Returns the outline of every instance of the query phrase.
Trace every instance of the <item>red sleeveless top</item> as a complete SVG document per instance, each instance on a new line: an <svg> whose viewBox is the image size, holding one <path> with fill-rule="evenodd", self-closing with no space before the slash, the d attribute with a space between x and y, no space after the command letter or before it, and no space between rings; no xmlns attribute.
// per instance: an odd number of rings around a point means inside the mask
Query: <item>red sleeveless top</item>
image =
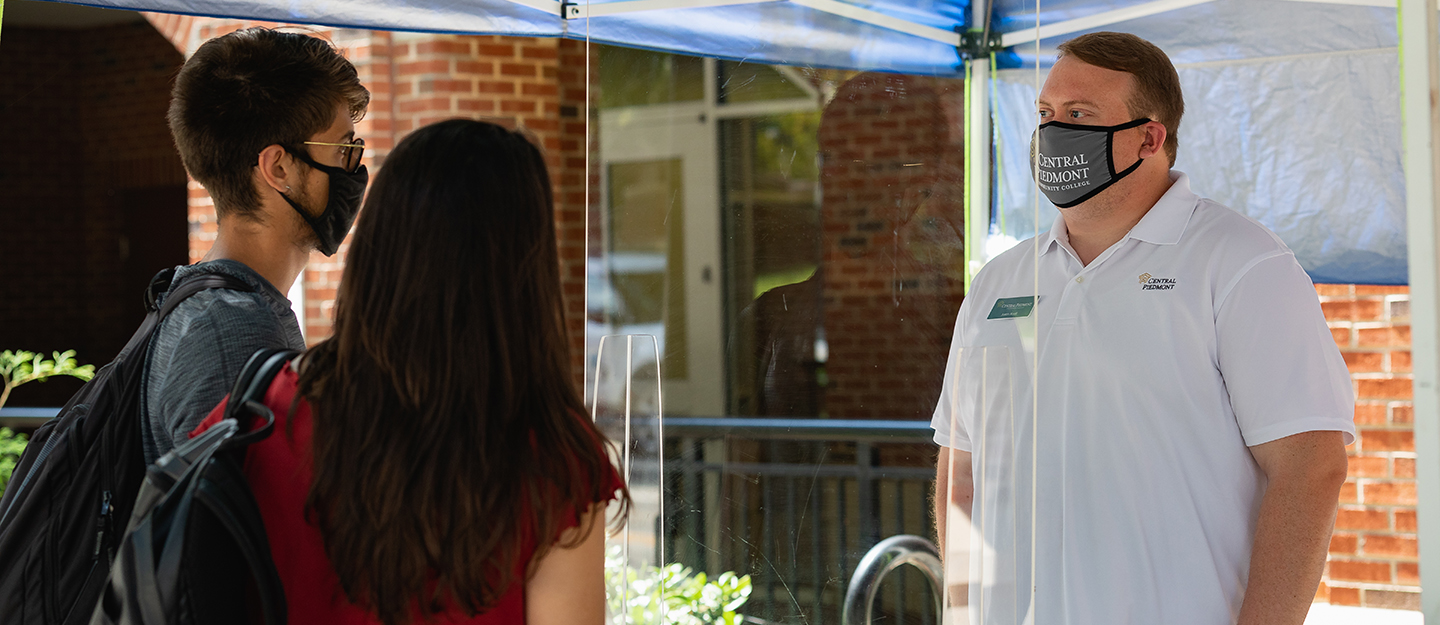
<svg viewBox="0 0 1440 625"><path fill-rule="evenodd" d="M273 557L287 597L289 623L325 623L339 625L377 625L381 622L366 610L347 601L326 553L319 528L305 520L304 508L313 477L310 464L312 413L308 402L302 398L295 410L292 437L286 433L288 412L297 392L298 376L287 364L268 389L264 403L275 413L276 423L272 435L248 448L244 469L264 522ZM535 548L533 540L523 545L513 584L490 611L471 618L458 609L439 615L431 622L443 624L508 625L525 623L524 573ZM197 435L221 420L229 397L225 398L191 435ZM612 466L605 476L607 499L613 499L623 482ZM572 511L561 530L579 524ZM413 619L421 623L418 606Z"/></svg>

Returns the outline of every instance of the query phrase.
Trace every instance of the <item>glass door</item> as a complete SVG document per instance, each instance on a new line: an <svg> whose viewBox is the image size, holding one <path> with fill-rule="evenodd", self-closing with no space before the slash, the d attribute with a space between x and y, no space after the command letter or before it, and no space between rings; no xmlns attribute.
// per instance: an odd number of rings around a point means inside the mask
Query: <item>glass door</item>
<svg viewBox="0 0 1440 625"><path fill-rule="evenodd" d="M610 334L655 335L660 351L659 373L665 385L667 414L717 416L725 412L725 379L723 369L720 239L714 123L701 100L619 106L599 111L599 165L602 226L600 254L590 257L592 310L599 313L598 326L589 329Z"/></svg>

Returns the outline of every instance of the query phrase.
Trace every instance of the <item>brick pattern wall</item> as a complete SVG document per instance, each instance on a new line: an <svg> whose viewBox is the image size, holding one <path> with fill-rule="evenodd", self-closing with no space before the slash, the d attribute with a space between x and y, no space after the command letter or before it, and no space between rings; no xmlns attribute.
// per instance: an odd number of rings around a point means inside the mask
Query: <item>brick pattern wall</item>
<svg viewBox="0 0 1440 625"><path fill-rule="evenodd" d="M83 244L91 269L84 299L89 301L91 319L99 325L89 328L100 344L92 358L110 357L121 348L145 314L136 302L157 267L137 267L127 271L124 265L150 244L125 221L142 217L131 213L140 207L124 206L127 191L173 186L177 190L186 180L163 115L168 105L168 89L180 59L155 32L141 23L90 30L88 48L81 59L77 97L80 110L84 181L81 193L90 226ZM181 260L176 241L167 241L177 253L169 263ZM178 238L184 232L178 228L165 232Z"/></svg>
<svg viewBox="0 0 1440 625"><path fill-rule="evenodd" d="M824 392L823 409L832 418L927 419L938 397L955 316L963 293L963 282L953 268L962 267L963 179L962 81L937 78L863 73L844 84L823 112L818 144L822 155L822 311L829 350L828 385Z"/></svg>
<svg viewBox="0 0 1440 625"><path fill-rule="evenodd" d="M52 52L54 31L6 28L0 46L0 72L0 102L6 102L7 119L26 119L27 123L0 123L0 249L9 250L0 296L0 349L48 350L79 346L87 341L74 330L85 327L87 319L84 308L67 304L78 300L85 284L75 278L88 272L83 255L74 251L75 233L85 227L79 186L73 183L68 162L81 151L80 127L73 121L78 112L74 60ZM28 386L17 392L13 400L18 405L35 391ZM46 258L37 258L39 250L53 250Z"/></svg>
<svg viewBox="0 0 1440 625"><path fill-rule="evenodd" d="M598 197L599 182L598 171L590 171L587 167L591 157L598 154L598 137L590 137L588 115L596 112L587 102L592 90L588 83L587 63L598 63L598 56L590 53L586 43L572 40L557 40L557 86L558 148L547 148L547 153L559 158L559 165L551 170L556 188L555 198L562 287L566 306L565 317L572 347L571 366L576 382L583 385L585 349L587 231L599 237L600 227L587 227L587 220L600 216L587 210L587 200Z"/></svg>
<svg viewBox="0 0 1440 625"><path fill-rule="evenodd" d="M1316 598L1334 604L1412 610L1419 610L1418 541L1416 531L1416 494L1408 288L1353 285L1317 285L1322 308L1351 373L1357 397L1355 420L1360 439L1349 447L1349 476L1342 490L1325 579Z"/></svg>
<svg viewBox="0 0 1440 625"><path fill-rule="evenodd" d="M0 290L0 349L58 350L75 348L83 362L102 364L115 356L143 317L140 294L157 265L184 263L185 233L182 223L184 174L164 120L171 77L182 60L165 39L142 22L78 30L7 28L0 52L0 101L5 103L7 119L25 121L0 125L0 247L8 251ZM13 405L61 405L79 384L67 379L23 387L12 399Z"/></svg>

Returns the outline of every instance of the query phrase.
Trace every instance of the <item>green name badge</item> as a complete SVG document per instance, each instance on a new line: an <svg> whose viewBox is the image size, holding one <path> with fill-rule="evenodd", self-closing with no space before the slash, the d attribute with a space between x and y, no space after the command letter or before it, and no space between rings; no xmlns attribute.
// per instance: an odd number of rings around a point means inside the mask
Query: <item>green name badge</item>
<svg viewBox="0 0 1440 625"><path fill-rule="evenodd" d="M995 303L987 318L992 319L1021 318L1028 317L1033 311L1036 300L1036 296L1025 296L1021 297L999 298Z"/></svg>

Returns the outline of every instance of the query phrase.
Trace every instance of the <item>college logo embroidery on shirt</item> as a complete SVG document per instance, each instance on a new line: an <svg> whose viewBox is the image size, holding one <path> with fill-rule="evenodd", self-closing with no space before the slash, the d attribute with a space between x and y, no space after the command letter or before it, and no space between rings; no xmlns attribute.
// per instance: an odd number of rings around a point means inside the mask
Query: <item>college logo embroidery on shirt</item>
<svg viewBox="0 0 1440 625"><path fill-rule="evenodd" d="M1155 277L1149 273L1144 273L1139 276L1139 282L1143 290L1171 290L1176 286L1177 282L1175 278L1167 278Z"/></svg>

